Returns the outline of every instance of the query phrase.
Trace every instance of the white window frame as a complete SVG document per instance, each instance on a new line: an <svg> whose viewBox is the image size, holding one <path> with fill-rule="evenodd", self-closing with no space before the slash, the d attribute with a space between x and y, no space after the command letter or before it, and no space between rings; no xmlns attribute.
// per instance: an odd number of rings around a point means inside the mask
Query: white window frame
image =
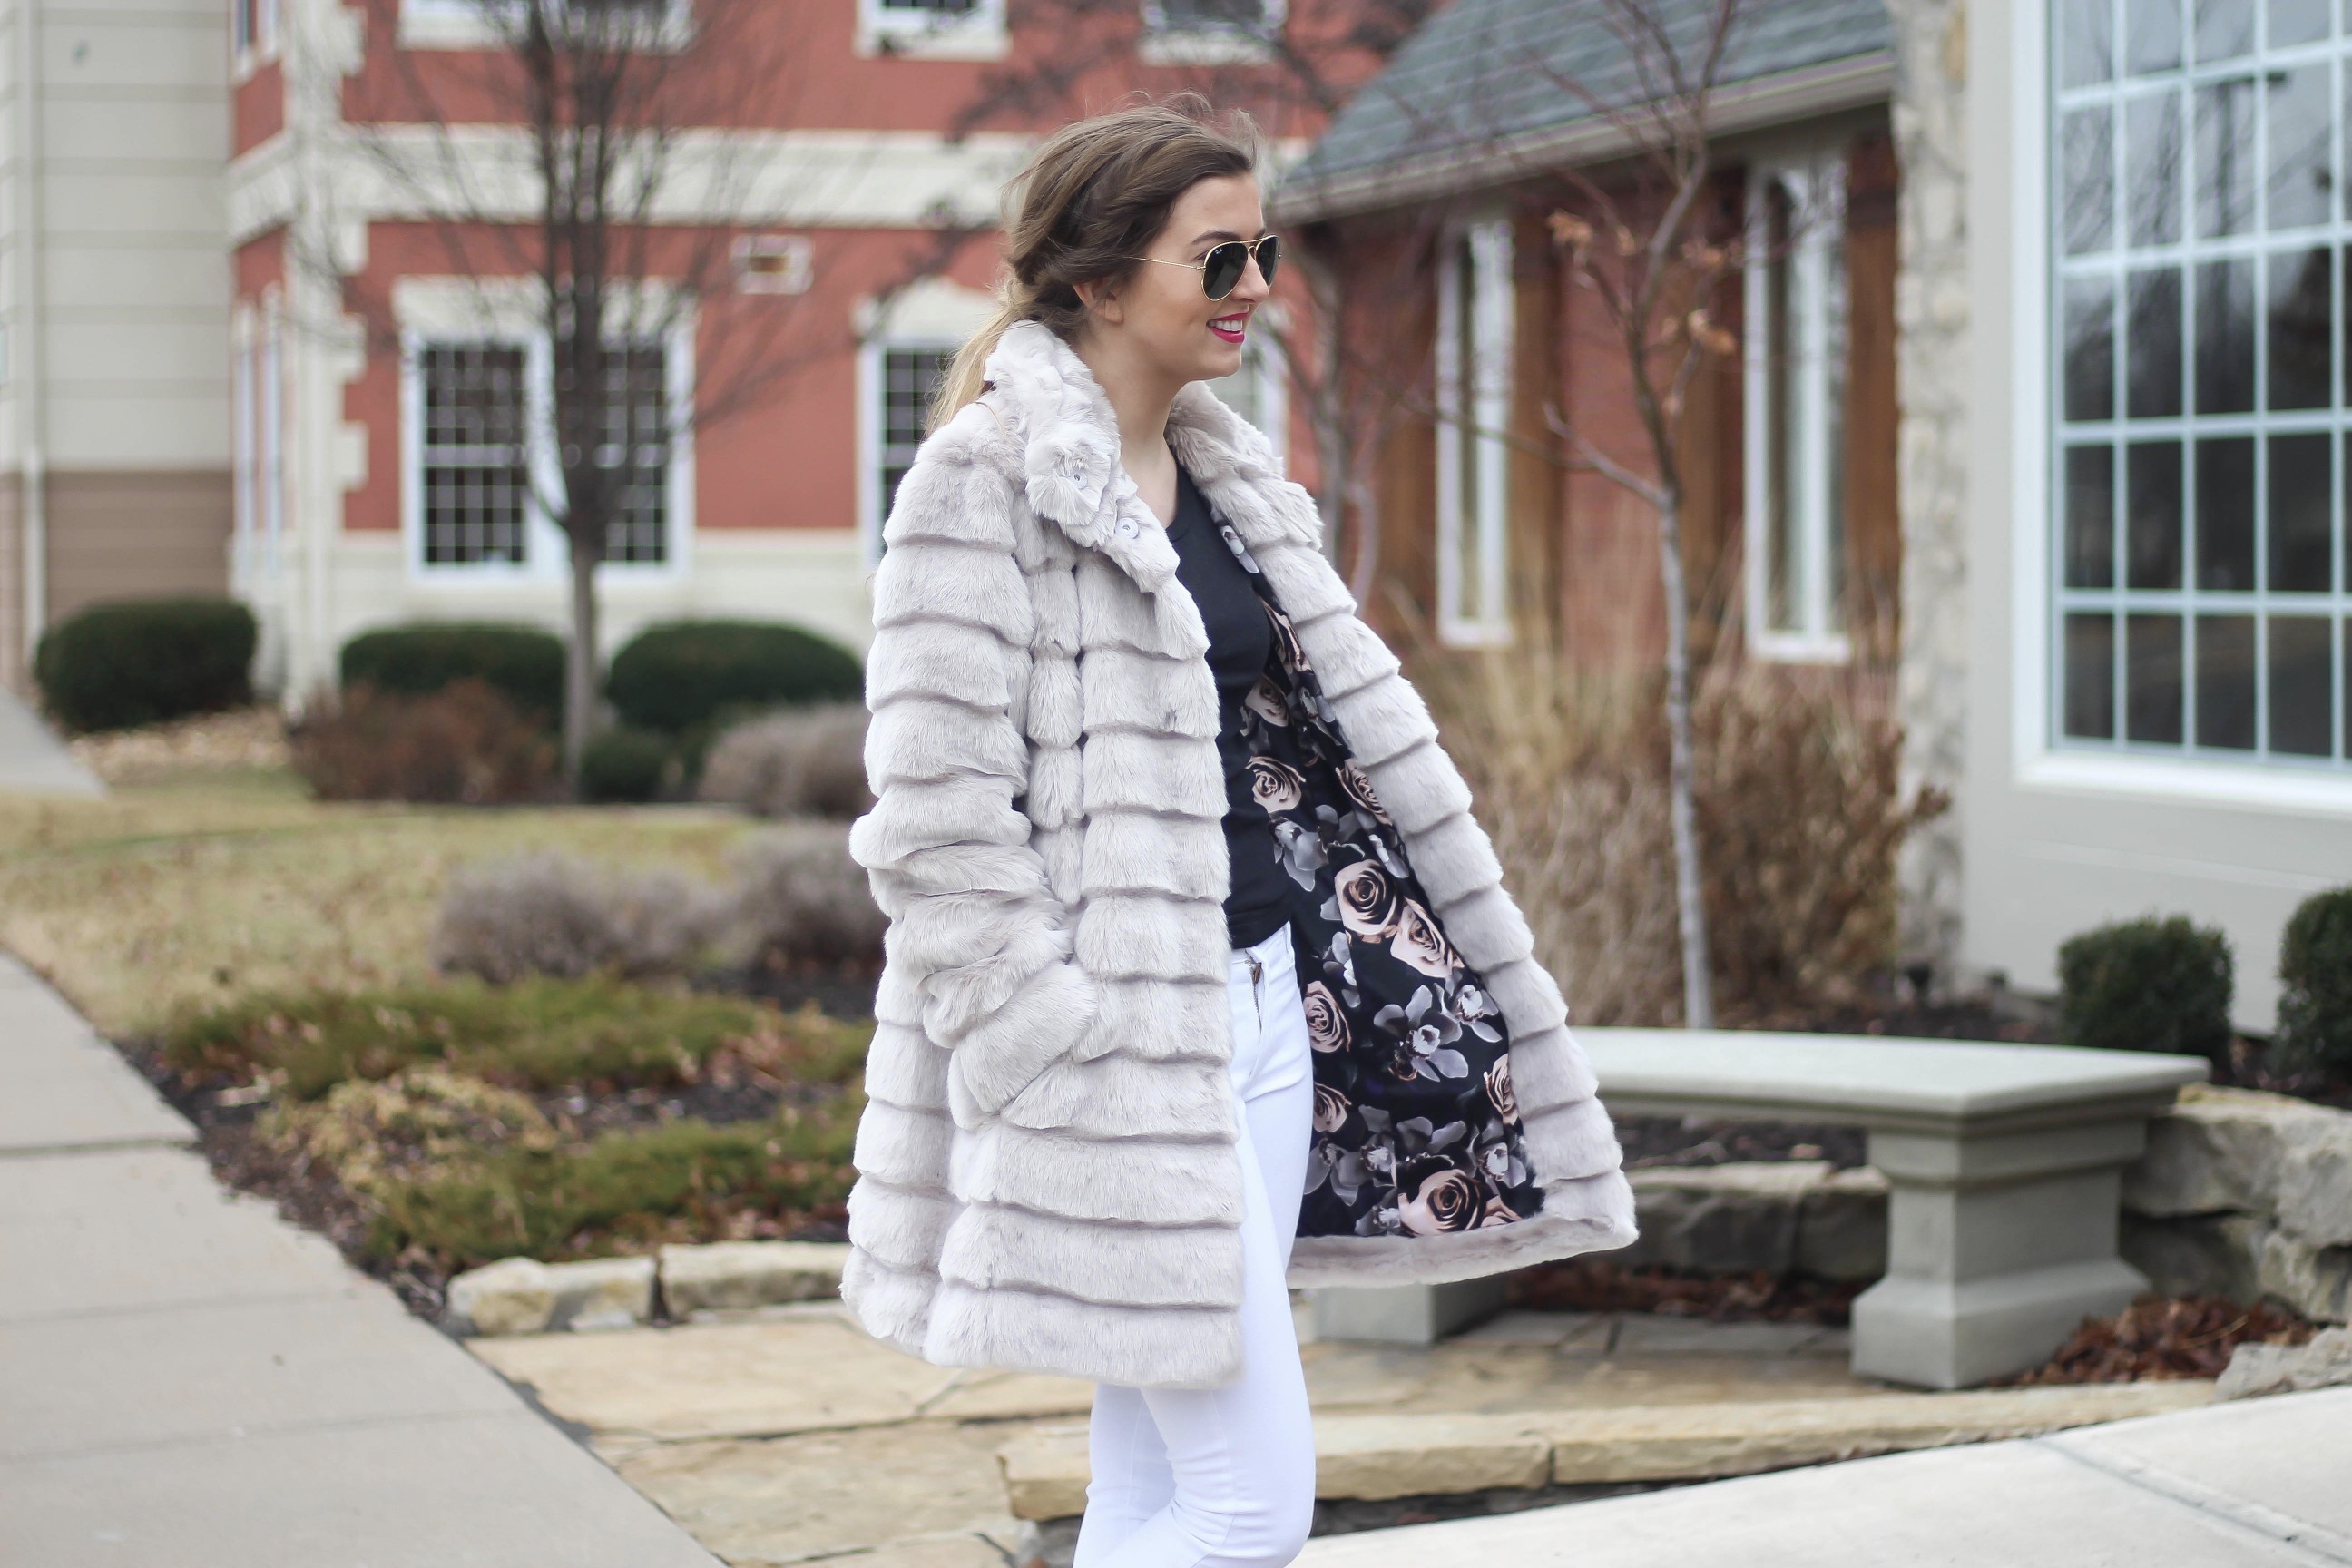
<svg viewBox="0 0 2352 1568"><path fill-rule="evenodd" d="M486 0L397 0L396 43L402 48L424 50L478 50L502 47L509 39L486 14ZM692 0L669 0L654 45L667 50L683 50L694 38ZM278 5L281 0L255 0L256 4Z"/></svg>
<svg viewBox="0 0 2352 1568"><path fill-rule="evenodd" d="M1747 245L1752 262L1744 276L1744 609L1749 649L1759 658L1784 662L1845 663L1853 653L1847 627L1830 602L1834 553L1844 549L1844 529L1832 531L1829 498L1843 490L1834 468L1843 456L1828 439L1832 389L1848 374L1845 355L1829 353L1830 289L1851 286L1833 259L1845 244L1843 164L1838 154L1826 150L1815 155L1755 163L1748 190ZM1800 447L1799 472L1790 476L1801 574L1795 590L1798 626L1780 629L1770 625L1769 555L1774 455L1770 447L1777 383L1794 383ZM1790 268L1799 340L1794 367L1774 365L1768 338L1770 269L1777 265ZM1764 192L1774 181L1786 185L1795 199L1798 226L1785 256L1770 256Z"/></svg>
<svg viewBox="0 0 2352 1568"><path fill-rule="evenodd" d="M945 18L913 7L890 5L884 0L857 0L854 51L860 58L888 57L912 59L993 61L1004 58L1010 47L1004 0L979 0L967 14Z"/></svg>
<svg viewBox="0 0 2352 1568"><path fill-rule="evenodd" d="M1174 25L1168 20L1162 0L1140 0L1144 30L1138 55L1145 65L1174 66L1259 63L1273 58L1272 40L1280 35L1286 20L1286 0L1262 0L1262 19L1257 27L1220 24L1206 26Z"/></svg>
<svg viewBox="0 0 2352 1568"><path fill-rule="evenodd" d="M881 467L884 431L885 356L891 352L941 353L952 354L963 341L959 335L935 330L911 329L871 334L861 342L856 360L856 393L857 403L856 440L857 481L856 485L857 527L861 559L868 571L878 563L882 552L881 534L884 522Z"/></svg>
<svg viewBox="0 0 2352 1568"><path fill-rule="evenodd" d="M1515 315L1511 222L1507 216L1487 216L1447 228L1439 253L1436 374L1436 618L1441 641L1454 647L1501 647L1513 639L1507 596L1510 448L1507 441L1514 372ZM1465 531L1472 531L1477 549L1477 602L1484 614L1468 615L1461 565ZM1478 516L1463 516L1462 488L1465 462L1476 466ZM1472 269L1470 321L1462 320L1460 268L1465 249ZM1465 389L1459 371L1467 331L1473 385Z"/></svg>
<svg viewBox="0 0 2352 1568"><path fill-rule="evenodd" d="M2279 766L2260 759L2217 761L2209 754L2167 756L2053 744L2063 671L2057 664L2054 553L2063 544L2063 492L2055 456L2054 261L2049 208L2055 190L2051 175L2054 5L2044 0L2016 14L2008 38L2011 189L2009 275L2012 300L2006 387L2016 436L2008 500L2011 777L2018 786L2101 798L2123 797L2158 804L2291 812L2335 821L2352 817L2352 782L2339 767Z"/></svg>
<svg viewBox="0 0 2352 1568"><path fill-rule="evenodd" d="M240 305L232 328L232 447L233 563L238 582L249 581L257 568L258 482L256 392L257 346L254 315L250 307Z"/></svg>
<svg viewBox="0 0 2352 1568"><path fill-rule="evenodd" d="M544 331L512 324L449 322L404 327L401 334L401 512L404 558L410 578L437 584L560 582L568 575L568 541L541 502L562 482L553 449L552 349ZM434 563L426 562L423 485L424 380L421 353L428 343L446 342L516 346L525 350L526 406L531 490L526 501L522 562ZM600 580L615 583L658 583L682 577L691 571L696 490L692 421L678 421L677 412L692 408L694 323L690 318L664 333L666 397L674 417L665 483L665 559L657 563L604 562L597 570Z"/></svg>
<svg viewBox="0 0 2352 1568"><path fill-rule="evenodd" d="M814 283L814 239L810 235L793 233L762 233L738 236L731 245L731 268L737 291L747 294L802 295L807 292ZM773 262L772 268L761 264Z"/></svg>
<svg viewBox="0 0 2352 1568"><path fill-rule="evenodd" d="M280 0L230 0L229 17L230 78L232 86L244 82L262 66L281 58L282 12ZM244 25L247 36L239 37L240 22Z"/></svg>

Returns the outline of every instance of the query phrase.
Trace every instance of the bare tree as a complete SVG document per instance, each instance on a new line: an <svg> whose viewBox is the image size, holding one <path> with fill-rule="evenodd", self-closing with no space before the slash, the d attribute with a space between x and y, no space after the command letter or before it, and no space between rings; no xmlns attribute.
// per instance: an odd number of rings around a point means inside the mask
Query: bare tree
<svg viewBox="0 0 2352 1568"><path fill-rule="evenodd" d="M551 395L543 414L546 464L531 461L530 433L499 429L494 411L463 405L452 416L485 426L483 445L509 447L509 475L567 542L570 629L562 713L565 773L573 783L597 714L598 569L645 547L672 455L688 435L768 401L786 378L846 343L799 327L793 306L810 284L807 252L746 250L748 227L783 199L756 149L758 133L784 124L804 67L788 10L749 0L475 0L478 51L388 51L396 63L353 132L387 207L408 209L431 234L442 265L470 289L483 328L523 315L550 345ZM350 280L344 289L382 344L400 342L390 300L362 299ZM692 356L691 390L681 399L669 369L672 344Z"/></svg>

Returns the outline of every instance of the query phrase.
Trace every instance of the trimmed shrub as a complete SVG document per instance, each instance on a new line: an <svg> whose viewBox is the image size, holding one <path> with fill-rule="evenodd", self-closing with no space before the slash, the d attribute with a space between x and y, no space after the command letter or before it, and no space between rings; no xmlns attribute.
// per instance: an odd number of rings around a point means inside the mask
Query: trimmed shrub
<svg viewBox="0 0 2352 1568"><path fill-rule="evenodd" d="M2084 1047L2201 1056L2226 1067L2231 1041L2230 1013L2233 982L2232 958L2221 931L2197 927L2185 916L2150 917L2105 925L2071 938L2059 948L2060 1033L2068 1043Z"/></svg>
<svg viewBox="0 0 2352 1568"><path fill-rule="evenodd" d="M582 798L595 804L642 804L660 797L672 772L674 747L668 738L656 731L624 726L603 731L590 739L583 752L579 786Z"/></svg>
<svg viewBox="0 0 2352 1568"><path fill-rule="evenodd" d="M858 1073L872 1026L835 1021L811 1011L790 1013L742 998L655 988L599 976L585 980L527 979L501 988L468 980L352 993L258 994L177 1019L163 1035L164 1061L190 1078L268 1079L293 1100L316 1100L343 1081L383 1079L420 1066L439 1065L464 1076L517 1089L669 1088L749 1069L787 1082L841 1084Z"/></svg>
<svg viewBox="0 0 2352 1568"><path fill-rule="evenodd" d="M845 833L838 827L804 824L760 835L739 848L733 862L740 879L738 918L751 940L753 963L784 971L851 966L869 972L879 968L886 920L872 898L866 872L849 856Z"/></svg>
<svg viewBox="0 0 2352 1568"><path fill-rule="evenodd" d="M778 623L711 620L671 622L649 627L620 650L612 660L605 690L618 713L629 724L675 734L720 720L729 710L744 710L854 698L862 693L863 673L856 657L839 645L798 627Z"/></svg>
<svg viewBox="0 0 2352 1568"><path fill-rule="evenodd" d="M2290 1069L2352 1075L2352 886L2321 892L2303 901L2291 919L2283 936L2279 973L2284 986L2273 1048L2281 1066Z"/></svg>
<svg viewBox="0 0 2352 1568"><path fill-rule="evenodd" d="M431 696L467 678L479 679L499 692L519 710L551 721L562 708L565 655L564 641L551 632L529 626L488 623L419 623L363 633L344 645L339 666L345 689L366 685L385 692L415 697Z"/></svg>
<svg viewBox="0 0 2352 1568"><path fill-rule="evenodd" d="M121 730L250 703L250 668L258 631L247 607L228 599L170 598L94 605L58 624L42 636L35 658L35 677L48 711L66 728L78 731Z"/></svg>
<svg viewBox="0 0 2352 1568"><path fill-rule="evenodd" d="M402 696L362 685L347 691L335 713L302 726L293 737L293 763L320 800L362 799L481 805L541 800L551 796L555 777L556 750L543 731L485 681L468 677L426 697Z"/></svg>
<svg viewBox="0 0 2352 1568"><path fill-rule="evenodd" d="M577 978L600 972L635 977L680 974L723 929L730 912L725 897L671 868L606 868L574 855L541 850L469 867L456 875L441 904L433 942L434 963L445 973L468 973L502 985L534 974Z"/></svg>
<svg viewBox="0 0 2352 1568"><path fill-rule="evenodd" d="M727 729L712 746L704 763L698 791L701 800L737 805L765 817L813 816L849 819L872 806L862 754L868 716L862 702L822 703L761 718Z"/></svg>

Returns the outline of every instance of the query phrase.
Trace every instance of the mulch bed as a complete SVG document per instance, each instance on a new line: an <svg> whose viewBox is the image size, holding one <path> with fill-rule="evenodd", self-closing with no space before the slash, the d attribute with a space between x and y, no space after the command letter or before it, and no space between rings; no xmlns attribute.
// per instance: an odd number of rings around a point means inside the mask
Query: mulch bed
<svg viewBox="0 0 2352 1568"><path fill-rule="evenodd" d="M1764 1321L1843 1326L1849 1322L1851 1302L1866 1286L1776 1276L1761 1271L1739 1275L1699 1276L1659 1267L1630 1268L1599 1257L1585 1257L1538 1267L1513 1277L1509 1282L1510 1304L1529 1310L1585 1312L1643 1312L1720 1322Z"/></svg>
<svg viewBox="0 0 2352 1568"><path fill-rule="evenodd" d="M2116 1318L2087 1320L2044 1366L2002 1380L1995 1387L2219 1377L2237 1346L2247 1343L2301 1345L2317 1331L2316 1326L2270 1302L2250 1307L2221 1298L2165 1298L2147 1295Z"/></svg>

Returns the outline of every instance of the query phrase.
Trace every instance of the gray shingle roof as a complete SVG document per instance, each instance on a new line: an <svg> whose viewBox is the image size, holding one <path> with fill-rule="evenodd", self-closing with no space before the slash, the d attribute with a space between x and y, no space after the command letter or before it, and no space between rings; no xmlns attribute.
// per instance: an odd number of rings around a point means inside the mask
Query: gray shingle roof
<svg viewBox="0 0 2352 1568"><path fill-rule="evenodd" d="M1624 13L1602 0L1456 0L1424 24L1339 114L1309 153L1284 178L1276 209L1298 217L1376 209L1445 190L1469 188L1601 153L1610 127L1585 95L1614 107L1630 107L1651 97L1612 20ZM1892 76L1893 31L1885 0L1742 0L1717 81L1722 129L1732 129L1748 105L1743 128L1885 99ZM1660 19L1685 58L1697 59L1720 0L1641 0L1644 14Z"/></svg>

